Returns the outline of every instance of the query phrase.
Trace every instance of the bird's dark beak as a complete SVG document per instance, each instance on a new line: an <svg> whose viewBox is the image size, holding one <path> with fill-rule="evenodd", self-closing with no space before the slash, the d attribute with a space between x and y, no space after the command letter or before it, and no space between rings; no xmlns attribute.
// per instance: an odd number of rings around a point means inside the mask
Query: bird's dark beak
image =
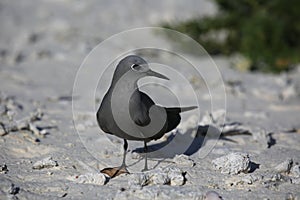
<svg viewBox="0 0 300 200"><path fill-rule="evenodd" d="M150 70L146 72L148 76L152 76L163 79L170 80L169 78L161 74L151 70Z"/></svg>

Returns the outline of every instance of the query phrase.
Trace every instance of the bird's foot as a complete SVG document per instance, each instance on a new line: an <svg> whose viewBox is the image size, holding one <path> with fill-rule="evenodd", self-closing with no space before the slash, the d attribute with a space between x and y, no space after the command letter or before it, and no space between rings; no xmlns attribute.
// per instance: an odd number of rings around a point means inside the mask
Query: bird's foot
<svg viewBox="0 0 300 200"><path fill-rule="evenodd" d="M106 174L110 177L113 178L122 174L129 174L129 172L126 167L127 166L118 166L120 167L105 168L100 171L102 173Z"/></svg>
<svg viewBox="0 0 300 200"><path fill-rule="evenodd" d="M143 170L142 168L142 172L146 172L149 171L148 167L146 165Z"/></svg>

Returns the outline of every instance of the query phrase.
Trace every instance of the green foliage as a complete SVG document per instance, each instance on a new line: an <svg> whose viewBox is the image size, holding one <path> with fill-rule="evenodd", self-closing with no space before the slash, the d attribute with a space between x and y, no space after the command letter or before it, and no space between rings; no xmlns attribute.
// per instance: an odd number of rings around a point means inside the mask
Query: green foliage
<svg viewBox="0 0 300 200"><path fill-rule="evenodd" d="M300 0L294 0L287 1L283 0L269 0L212 0L216 3L219 12L214 16L200 18L174 24L163 24L164 27L176 30L187 34L197 41L211 54L221 54L229 55L235 53L240 53L251 60L252 65L250 69L271 72L279 72L283 70L288 70L300 61Z"/></svg>

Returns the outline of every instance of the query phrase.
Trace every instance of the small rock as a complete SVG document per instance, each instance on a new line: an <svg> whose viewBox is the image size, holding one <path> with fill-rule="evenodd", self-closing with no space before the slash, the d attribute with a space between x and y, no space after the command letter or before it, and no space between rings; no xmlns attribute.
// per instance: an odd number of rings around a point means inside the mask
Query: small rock
<svg viewBox="0 0 300 200"><path fill-rule="evenodd" d="M262 177L251 175L247 174L249 175L243 176L239 176L231 177L225 181L225 184L230 186L243 185L250 185L262 179Z"/></svg>
<svg viewBox="0 0 300 200"><path fill-rule="evenodd" d="M114 199L119 199L117 200L126 199L185 199L187 200L202 199L203 193L199 190L195 190L194 188L188 187L175 187L161 186L157 185L155 186L150 186L144 187L139 189L130 187L124 191L120 191L116 193L116 195Z"/></svg>
<svg viewBox="0 0 300 200"><path fill-rule="evenodd" d="M129 185L135 185L144 186L150 184L151 184L149 175L144 173L140 173L142 174L135 174L133 179L130 179L129 182L130 182Z"/></svg>
<svg viewBox="0 0 300 200"><path fill-rule="evenodd" d="M276 174L267 174L263 176L262 183L267 187L273 187L281 183L285 182L289 182L290 184L291 180L292 179L287 176L283 176L283 175L279 173L274 173Z"/></svg>
<svg viewBox="0 0 300 200"><path fill-rule="evenodd" d="M48 157L44 159L36 162L36 163L33 164L33 169L37 169L50 168L58 166L58 165L57 161L55 161L51 158L53 157Z"/></svg>
<svg viewBox="0 0 300 200"><path fill-rule="evenodd" d="M129 185L138 185L144 187L142 186L151 185L174 185L172 186L178 185L182 185L185 183L185 179L184 172L178 168L174 167L171 167L163 169L161 168L141 173L133 174L133 178L129 179Z"/></svg>
<svg viewBox="0 0 300 200"><path fill-rule="evenodd" d="M151 180L153 185L165 185L170 183L170 179L167 174L163 173L157 173L159 174L154 174L151 178Z"/></svg>
<svg viewBox="0 0 300 200"><path fill-rule="evenodd" d="M5 174L9 171L6 164L4 164L0 166L0 174Z"/></svg>
<svg viewBox="0 0 300 200"><path fill-rule="evenodd" d="M140 159L141 157L141 155L139 153L135 152L131 152L131 158L134 159Z"/></svg>
<svg viewBox="0 0 300 200"><path fill-rule="evenodd" d="M291 193L287 193L285 199L286 200L295 200L295 198L293 194Z"/></svg>
<svg viewBox="0 0 300 200"><path fill-rule="evenodd" d="M7 132L1 124L0 125L0 136L3 136L7 134Z"/></svg>
<svg viewBox="0 0 300 200"><path fill-rule="evenodd" d="M104 175L106 174L100 173L89 173L82 175L78 176L75 180L76 180L76 182L84 184L88 184L101 185L105 185L107 183L108 179L108 177Z"/></svg>
<svg viewBox="0 0 300 200"><path fill-rule="evenodd" d="M12 195L15 195L19 193L20 188L15 186L13 183L12 183L9 189L8 193Z"/></svg>
<svg viewBox="0 0 300 200"><path fill-rule="evenodd" d="M286 160L278 165L274 168L277 172L282 173L289 173L290 170L293 164L293 160L290 158Z"/></svg>
<svg viewBox="0 0 300 200"><path fill-rule="evenodd" d="M177 155L173 158L173 162L179 165L185 166L189 166L192 167L196 164L195 163L191 158L190 160L189 156L182 154L178 155Z"/></svg>
<svg viewBox="0 0 300 200"><path fill-rule="evenodd" d="M177 185L183 185L185 182L185 178L184 174L185 174L183 171L178 168L174 167L169 167L171 168L167 168L166 167L165 172L167 172L167 174L170 180L170 185L174 186Z"/></svg>
<svg viewBox="0 0 300 200"><path fill-rule="evenodd" d="M231 153L229 154L224 156L216 159L212 161L212 163L217 170L221 170L221 173L232 174L238 174L241 172L242 172L246 173L250 171L250 162L249 155L245 153Z"/></svg>
<svg viewBox="0 0 300 200"><path fill-rule="evenodd" d="M33 134L37 135L41 135L40 131L37 127L37 125L36 127L33 123L29 123L29 128L33 133Z"/></svg>
<svg viewBox="0 0 300 200"><path fill-rule="evenodd" d="M217 192L213 191L208 191L205 195L204 200L222 200L223 199Z"/></svg>
<svg viewBox="0 0 300 200"><path fill-rule="evenodd" d="M300 165L296 165L292 167L290 171L291 175L298 178L299 176L300 178Z"/></svg>
<svg viewBox="0 0 300 200"><path fill-rule="evenodd" d="M270 180L274 182L278 181L282 181L283 180L283 176L282 175L277 173L278 174L274 174L271 178Z"/></svg>
<svg viewBox="0 0 300 200"><path fill-rule="evenodd" d="M272 133L267 133L265 129L257 128L253 128L255 129L251 129L250 133L251 131L253 141L257 142L258 143L264 148L270 148L273 144L274 146L275 141L273 137L272 138Z"/></svg>
<svg viewBox="0 0 300 200"><path fill-rule="evenodd" d="M47 172L47 175L51 176L52 174L53 176L53 172Z"/></svg>
<svg viewBox="0 0 300 200"><path fill-rule="evenodd" d="M294 184L300 184L300 178L293 178L291 182Z"/></svg>

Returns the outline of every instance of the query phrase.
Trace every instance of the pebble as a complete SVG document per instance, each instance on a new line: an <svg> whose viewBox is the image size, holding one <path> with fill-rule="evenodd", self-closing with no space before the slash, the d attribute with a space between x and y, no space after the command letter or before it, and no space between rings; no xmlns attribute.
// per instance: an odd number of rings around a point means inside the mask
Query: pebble
<svg viewBox="0 0 300 200"><path fill-rule="evenodd" d="M169 176L167 175L169 174L163 173L157 173L159 174L154 174L151 178L152 184L155 185L165 185L170 183L171 181Z"/></svg>
<svg viewBox="0 0 300 200"><path fill-rule="evenodd" d="M53 157L48 157L46 158L42 159L44 160L37 161L37 162L33 164L33 169L37 169L50 168L58 166L58 165L57 161L55 161L51 158Z"/></svg>
<svg viewBox="0 0 300 200"><path fill-rule="evenodd" d="M222 200L223 199L217 192L213 191L208 191L205 195L204 200Z"/></svg>
<svg viewBox="0 0 300 200"><path fill-rule="evenodd" d="M88 184L101 185L105 185L109 179L105 174L101 173L89 173L81 175L80 175L74 179L77 183Z"/></svg>
<svg viewBox="0 0 300 200"><path fill-rule="evenodd" d="M290 171L291 175L298 178L300 177L300 165L296 165L292 167Z"/></svg>
<svg viewBox="0 0 300 200"><path fill-rule="evenodd" d="M287 193L285 199L286 200L295 200L295 198L293 194L291 193Z"/></svg>
<svg viewBox="0 0 300 200"><path fill-rule="evenodd" d="M280 174L276 173L278 174L274 174L271 178L270 181L276 182L277 181L283 181L284 179L284 177Z"/></svg>
<svg viewBox="0 0 300 200"><path fill-rule="evenodd" d="M0 166L0 174L5 174L9 171L7 166L8 165L4 164Z"/></svg>
<svg viewBox="0 0 300 200"><path fill-rule="evenodd" d="M162 185L152 185L154 186L150 186L139 188L129 188L125 190L117 192L117 193L114 199L167 199L181 199L188 200L203 199L204 195L203 194L200 190L190 187L171 187L166 185L160 186Z"/></svg>
<svg viewBox="0 0 300 200"><path fill-rule="evenodd" d="M290 181L294 184L300 184L300 178L292 178L292 181Z"/></svg>
<svg viewBox="0 0 300 200"><path fill-rule="evenodd" d="M185 172L184 172L178 168L174 167L169 167L171 168L166 168L165 172L167 172L167 174L170 180L170 185L174 186L177 185L183 185L185 182L185 175L184 177Z"/></svg>
<svg viewBox="0 0 300 200"><path fill-rule="evenodd" d="M262 183L268 187L271 185L272 187L274 184L274 182L286 182L291 180L287 177L282 175L283 174L277 173L269 173L264 175L263 176Z"/></svg>
<svg viewBox="0 0 300 200"><path fill-rule="evenodd" d="M251 185L256 182L262 179L263 178L259 176L255 176L253 175L248 174L244 176L237 176L231 177L225 181L225 184L229 186L244 185Z"/></svg>
<svg viewBox="0 0 300 200"><path fill-rule="evenodd" d="M12 183L9 189L8 193L12 195L15 195L19 193L20 188L16 186Z"/></svg>
<svg viewBox="0 0 300 200"><path fill-rule="evenodd" d="M134 159L141 159L142 157L139 153L135 152L131 152L131 158Z"/></svg>
<svg viewBox="0 0 300 200"><path fill-rule="evenodd" d="M267 132L265 129L258 128L254 128L249 132L251 132L253 141L257 142L258 143L264 148L269 148L273 145L275 141L272 137L272 134Z"/></svg>
<svg viewBox="0 0 300 200"><path fill-rule="evenodd" d="M1 124L0 125L0 136L3 136L7 134L7 132Z"/></svg>
<svg viewBox="0 0 300 200"><path fill-rule="evenodd" d="M148 185L166 185L179 186L184 184L185 182L185 173L180 169L176 167L169 167L165 168L161 168L141 173L134 174L128 176L132 176L134 177L129 179L129 185L147 186Z"/></svg>
<svg viewBox="0 0 300 200"><path fill-rule="evenodd" d="M188 166L192 167L196 164L195 163L191 158L190 160L189 156L182 154L178 155L177 155L173 158L173 162L179 165L184 166Z"/></svg>
<svg viewBox="0 0 300 200"><path fill-rule="evenodd" d="M221 170L221 173L230 174L238 174L241 172L247 173L250 169L250 162L249 155L245 153L241 153L235 152L237 153L231 153L222 157L218 158L213 160L212 163L215 169L220 170Z"/></svg>
<svg viewBox="0 0 300 200"><path fill-rule="evenodd" d="M274 168L277 172L282 173L289 173L289 171L290 171L293 164L293 160L290 158L289 158L283 162L279 164Z"/></svg>
<svg viewBox="0 0 300 200"><path fill-rule="evenodd" d="M47 172L47 175L51 176L52 174L53 176L53 172Z"/></svg>

